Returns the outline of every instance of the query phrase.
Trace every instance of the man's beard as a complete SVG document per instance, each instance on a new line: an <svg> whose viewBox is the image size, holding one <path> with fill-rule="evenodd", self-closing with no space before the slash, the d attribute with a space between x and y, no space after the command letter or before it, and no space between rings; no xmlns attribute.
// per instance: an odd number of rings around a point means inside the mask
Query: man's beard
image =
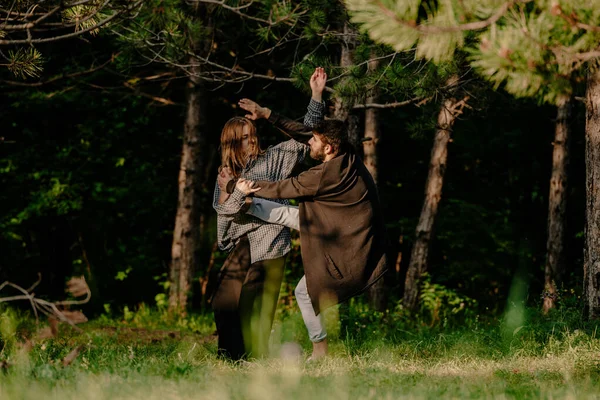
<svg viewBox="0 0 600 400"><path fill-rule="evenodd" d="M311 148L310 154L309 154L311 158L315 159L315 160L323 162L325 159L325 155L324 151L320 151L312 150Z"/></svg>

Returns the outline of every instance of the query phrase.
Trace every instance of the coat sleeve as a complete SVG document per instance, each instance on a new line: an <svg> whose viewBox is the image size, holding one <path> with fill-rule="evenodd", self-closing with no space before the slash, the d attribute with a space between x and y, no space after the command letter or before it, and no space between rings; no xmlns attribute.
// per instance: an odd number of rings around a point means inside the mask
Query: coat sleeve
<svg viewBox="0 0 600 400"><path fill-rule="evenodd" d="M304 124L290 119L276 112L272 112L268 120L278 129L286 135L302 143L307 143L312 136L312 130L318 123L324 119L325 109L325 104L317 102L311 99L304 118Z"/></svg>
<svg viewBox="0 0 600 400"><path fill-rule="evenodd" d="M275 182L263 181L257 181L257 186L262 188L254 194L255 196L270 199L285 199L315 197L318 192L323 172L323 168L319 166L310 169L298 175L298 176Z"/></svg>
<svg viewBox="0 0 600 400"><path fill-rule="evenodd" d="M269 120L273 125L275 127L287 136L298 141L302 143L307 143L312 136L312 130L307 127L303 124L299 122L290 119L286 117L275 112L272 112Z"/></svg>

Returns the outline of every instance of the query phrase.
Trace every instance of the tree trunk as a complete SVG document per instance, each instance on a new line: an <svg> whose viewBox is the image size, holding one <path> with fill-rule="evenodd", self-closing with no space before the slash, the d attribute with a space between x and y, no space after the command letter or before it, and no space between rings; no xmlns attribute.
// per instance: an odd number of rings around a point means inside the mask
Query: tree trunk
<svg viewBox="0 0 600 400"><path fill-rule="evenodd" d="M372 176L376 184L378 183L378 149L377 144L379 140L378 111L375 108L370 108L365 111L364 139L370 139L363 142L363 160L365 165ZM386 307L385 278L379 280L373 285L369 289L367 293L369 302L374 309L378 311L384 311ZM377 102L377 88L373 86L365 103L373 103ZM368 68L372 71L376 70L378 66L378 61L373 60L368 63Z"/></svg>
<svg viewBox="0 0 600 400"><path fill-rule="evenodd" d="M567 198L567 169L569 161L570 119L572 103L568 96L559 101L555 131L552 170L550 185L549 202L548 225L547 254L545 268L545 287L543 295L543 313L547 314L550 309L555 307L557 295L557 287L562 280L565 269L564 241L565 231L565 217Z"/></svg>
<svg viewBox="0 0 600 400"><path fill-rule="evenodd" d="M365 127L364 136L367 141L363 142L363 149L364 155L363 160L365 165L376 183L378 183L378 151L377 144L379 140L378 113L377 109L373 108L368 108L365 112ZM378 97L377 88L373 87L366 100L366 103L376 103ZM375 60L371 60L368 64L369 69L372 71L376 70L379 62Z"/></svg>
<svg viewBox="0 0 600 400"><path fill-rule="evenodd" d="M418 301L420 278L428 270L428 258L431 241L433 236L432 232L441 196L447 159L447 146L450 139L451 129L459 113L458 108L465 104L466 98L459 102L454 98L446 98L441 105L438 115L436 132L432 149L428 175L425 192L425 198L416 231L415 240L411 253L411 257L405 281L405 290L403 300L404 306L411 310L416 308Z"/></svg>
<svg viewBox="0 0 600 400"><path fill-rule="evenodd" d="M354 42L351 34L353 33L352 29L347 22L344 25L342 32L343 33L341 46L340 61L340 66L344 69L353 65L352 57L352 51L354 47ZM336 96L334 99L334 118L345 121L348 118L350 109L349 105L343 101L342 97Z"/></svg>
<svg viewBox="0 0 600 400"><path fill-rule="evenodd" d="M333 118L346 121L348 130L348 140L353 147L358 150L361 142L360 139L360 130L358 120L358 116L351 112L351 104L346 103L341 97L337 96L333 100L334 105ZM346 68L353 65L352 54L355 45L353 36L356 32L345 22L342 32L343 34L342 39L340 59L340 66Z"/></svg>
<svg viewBox="0 0 600 400"><path fill-rule="evenodd" d="M194 272L197 267L200 247L200 219L202 204L202 190L206 158L203 151L206 146L206 138L202 131L205 124L205 102L204 91L199 77L201 68L194 59L190 58L191 67L186 96L187 108L185 120L182 153L178 183L178 204L173 235L172 252L170 271L170 286L169 307L171 311L184 313L186 308Z"/></svg>
<svg viewBox="0 0 600 400"><path fill-rule="evenodd" d="M600 187L600 70L594 69L588 73L586 96L586 204L584 259L584 287L587 311L590 319L596 319L600 317L600 197L597 192Z"/></svg>

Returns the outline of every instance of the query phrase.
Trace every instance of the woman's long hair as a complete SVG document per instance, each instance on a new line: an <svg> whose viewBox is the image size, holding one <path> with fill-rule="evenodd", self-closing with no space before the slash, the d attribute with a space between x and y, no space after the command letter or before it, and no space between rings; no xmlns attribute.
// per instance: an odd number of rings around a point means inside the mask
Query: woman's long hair
<svg viewBox="0 0 600 400"><path fill-rule="evenodd" d="M256 134L256 128L252 121L243 117L235 117L227 121L223 128L221 135L221 167L229 167L236 178L239 177L248 160L255 159L263 153L259 145L258 138ZM243 151L242 144L245 125L249 127L248 131L249 135L248 139L249 145L247 151Z"/></svg>

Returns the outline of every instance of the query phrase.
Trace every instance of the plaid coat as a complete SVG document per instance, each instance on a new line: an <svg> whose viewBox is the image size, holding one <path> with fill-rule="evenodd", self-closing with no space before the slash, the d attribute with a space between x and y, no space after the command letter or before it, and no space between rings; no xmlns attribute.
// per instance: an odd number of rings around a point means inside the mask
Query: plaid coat
<svg viewBox="0 0 600 400"><path fill-rule="evenodd" d="M218 201L221 192L216 182L213 198L213 207L218 214L217 223L217 237L220 250L231 252L242 236L247 235L250 245L251 263L281 257L288 253L291 248L291 238L289 229L283 226L267 223L245 213L242 209L244 203L245 195L237 190L221 205ZM272 111L269 121L277 128L288 136L299 140L291 139L269 148L255 160L250 160L242 172L241 176L247 179L276 181L288 178L297 164L302 162L309 151L309 147L305 143L312 135L312 128L324 118L325 104L317 102L311 99L303 123L292 121ZM289 204L288 200L278 200L283 204Z"/></svg>

